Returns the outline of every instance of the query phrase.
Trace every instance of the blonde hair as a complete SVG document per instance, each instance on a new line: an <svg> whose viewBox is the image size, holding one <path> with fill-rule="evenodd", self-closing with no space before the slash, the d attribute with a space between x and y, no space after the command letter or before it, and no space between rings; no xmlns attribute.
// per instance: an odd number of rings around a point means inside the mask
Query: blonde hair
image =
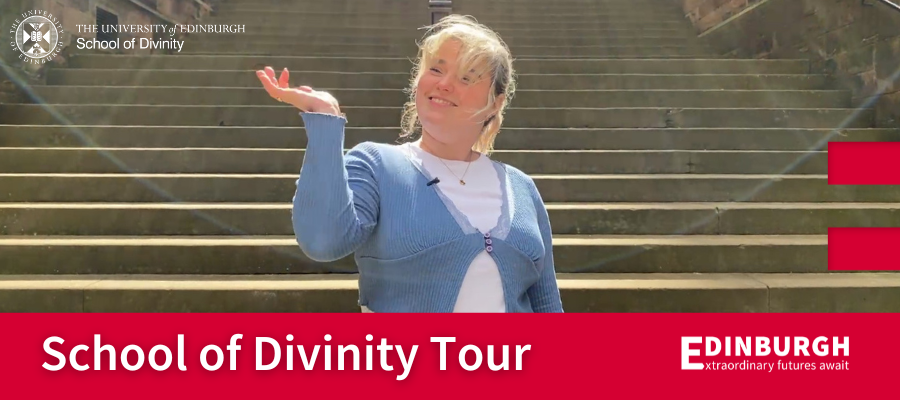
<svg viewBox="0 0 900 400"><path fill-rule="evenodd" d="M424 40L418 44L419 49L418 56L413 69L409 88L404 91L410 96L404 107L401 119L401 138L413 138L421 133L422 128L416 108L416 90L420 78L426 70L425 62L435 56L442 45L448 41L457 41L460 45L457 76L465 76L471 70L475 70L475 76L491 76L491 88L486 106L475 113L480 113L494 106L500 95L505 95L502 106L495 115L489 117L484 126L482 132L472 149L488 155L493 151L494 141L502 126L503 114L508 107L515 92L515 72L512 66L513 59L507 46L495 31L477 22L472 16L449 15L427 28Z"/></svg>

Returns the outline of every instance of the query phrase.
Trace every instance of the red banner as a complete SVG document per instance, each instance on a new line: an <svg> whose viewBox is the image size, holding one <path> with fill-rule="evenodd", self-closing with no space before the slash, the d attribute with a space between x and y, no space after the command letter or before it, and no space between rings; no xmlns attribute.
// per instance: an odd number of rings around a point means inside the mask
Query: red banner
<svg viewBox="0 0 900 400"><path fill-rule="evenodd" d="M900 241L900 228L880 228L876 227L856 228L828 228L828 269L838 271L900 271L900 257L897 256L896 247Z"/></svg>
<svg viewBox="0 0 900 400"><path fill-rule="evenodd" d="M507 315L247 314L24 314L0 316L3 343L1 372L3 398L199 398L265 398L281 396L317 398L387 396L394 398L564 398L572 395L635 398L687 395L693 398L811 398L826 397L867 398L897 395L894 383L900 351L891 336L900 329L900 316L885 314L621 314ZM109 363L113 351L115 370Z"/></svg>
<svg viewBox="0 0 900 400"><path fill-rule="evenodd" d="M828 142L828 183L836 185L893 185L900 184L900 142Z"/></svg>
<svg viewBox="0 0 900 400"><path fill-rule="evenodd" d="M833 185L889 185L900 184L900 142L829 142L828 147L828 184ZM900 228L833 227L828 229L828 269L836 271L879 271L900 270L900 263L893 249L900 240Z"/></svg>

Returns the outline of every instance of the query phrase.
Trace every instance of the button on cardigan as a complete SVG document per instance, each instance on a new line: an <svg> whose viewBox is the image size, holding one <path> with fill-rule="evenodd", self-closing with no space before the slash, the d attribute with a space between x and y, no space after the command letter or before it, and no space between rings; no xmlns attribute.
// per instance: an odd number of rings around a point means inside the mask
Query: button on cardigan
<svg viewBox="0 0 900 400"><path fill-rule="evenodd" d="M359 272L359 304L375 312L452 312L467 268L480 252L487 250L499 267L507 312L563 312L555 274L549 217L533 180L516 168L494 161L500 180L503 194L502 213L497 225L488 232L481 232L441 193L440 184L427 185L434 178L395 145L367 142L361 143L343 154L345 118L328 114L300 113L305 124L308 142L293 202L292 217L294 231L301 250L315 261L333 261L353 253Z"/></svg>

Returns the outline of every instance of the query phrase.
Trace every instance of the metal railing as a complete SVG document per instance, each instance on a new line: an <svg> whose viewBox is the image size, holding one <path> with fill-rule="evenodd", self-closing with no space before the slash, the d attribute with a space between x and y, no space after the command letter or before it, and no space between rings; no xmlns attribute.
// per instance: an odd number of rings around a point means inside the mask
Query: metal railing
<svg viewBox="0 0 900 400"><path fill-rule="evenodd" d="M878 0L883 3L889 7L892 8L897 11L900 11L900 4L894 2L890 0Z"/></svg>

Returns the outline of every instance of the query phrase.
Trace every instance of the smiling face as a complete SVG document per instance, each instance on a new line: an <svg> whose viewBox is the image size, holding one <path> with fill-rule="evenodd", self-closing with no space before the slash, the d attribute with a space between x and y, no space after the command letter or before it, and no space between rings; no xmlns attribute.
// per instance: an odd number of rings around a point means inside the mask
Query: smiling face
<svg viewBox="0 0 900 400"><path fill-rule="evenodd" d="M474 142L482 132L483 121L498 111L501 101L495 101L495 106L485 110L492 87L491 73L484 66L476 62L464 74L460 69L458 58L460 49L460 42L448 39L432 57L426 57L422 66L422 70L416 89L416 109L425 134L446 145Z"/></svg>

